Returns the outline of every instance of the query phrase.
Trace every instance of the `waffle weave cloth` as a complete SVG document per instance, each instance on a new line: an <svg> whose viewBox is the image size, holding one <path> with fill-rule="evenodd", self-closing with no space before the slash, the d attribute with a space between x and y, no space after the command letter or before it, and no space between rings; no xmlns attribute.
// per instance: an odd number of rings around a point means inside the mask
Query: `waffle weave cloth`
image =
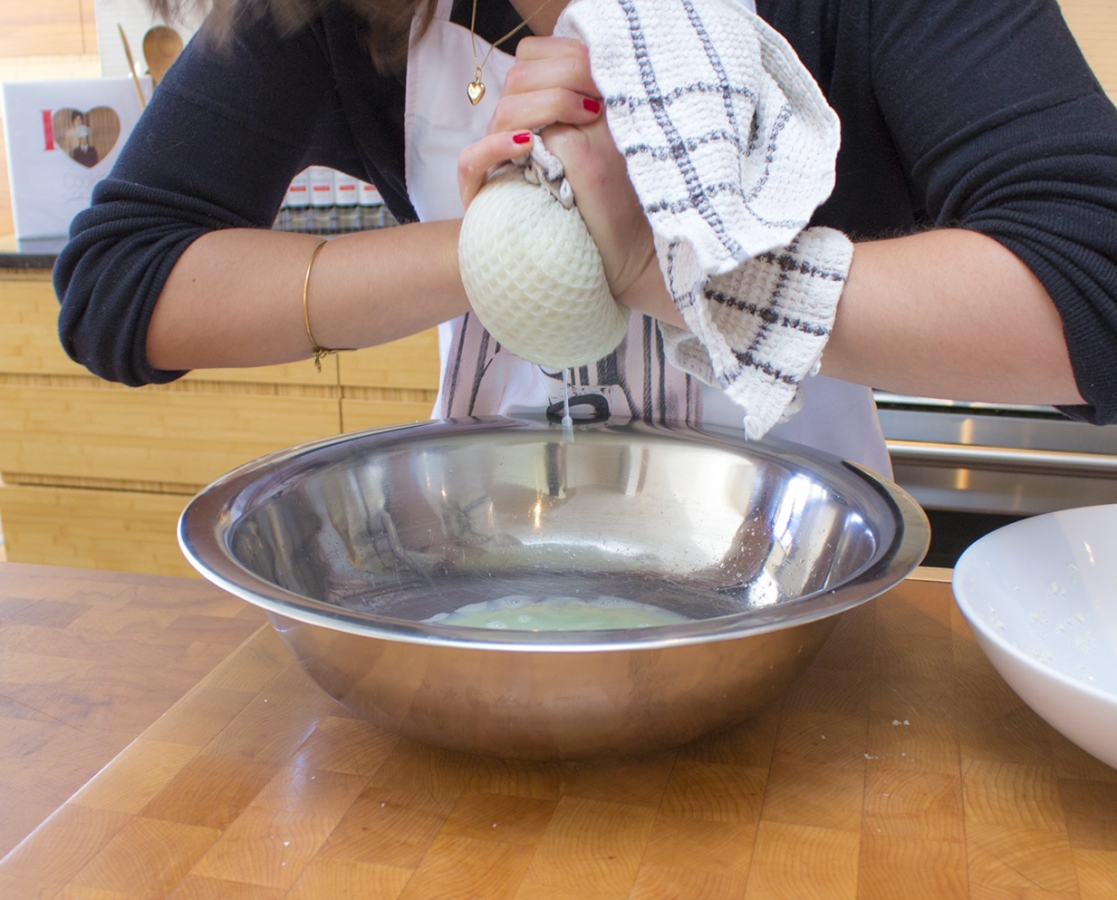
<svg viewBox="0 0 1117 900"><path fill-rule="evenodd" d="M660 324L671 363L722 389L744 409L745 435L755 439L796 409L801 380L817 370L852 258L852 243L838 230L807 227L812 214L833 189L841 123L787 41L751 11L730 0L574 0L561 14L554 35L580 39L588 47L593 78L604 98L610 133L626 160L628 174L650 224L664 280L690 332Z"/></svg>

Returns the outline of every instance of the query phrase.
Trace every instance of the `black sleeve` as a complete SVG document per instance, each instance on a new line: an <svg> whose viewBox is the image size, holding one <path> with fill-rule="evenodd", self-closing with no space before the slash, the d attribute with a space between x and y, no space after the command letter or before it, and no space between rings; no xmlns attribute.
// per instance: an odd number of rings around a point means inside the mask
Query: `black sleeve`
<svg viewBox="0 0 1117 900"><path fill-rule="evenodd" d="M957 223L998 240L1027 264L1048 291L1060 313L1078 387L1088 405L1077 413L1098 423L1117 422L1117 112L1092 75L1065 24L1055 0L953 0L917 3L878 0L874 26L874 79L884 115L898 138L914 181L938 225ZM900 45L938 47L915 61Z"/></svg>
<svg viewBox="0 0 1117 900"><path fill-rule="evenodd" d="M185 373L155 370L147 361L145 348L148 323L164 283L179 257L194 240L212 230L235 227L271 227L292 176L311 163L329 165L368 179L346 119L332 73L332 47L321 27L310 26L282 37L268 19L260 18L241 29L230 46L217 46L199 36L193 40L159 86L108 177L96 186L91 207L77 216L54 270L55 289L61 301L59 332L66 353L101 377L131 385L169 382ZM352 48L362 47L352 26Z"/></svg>
<svg viewBox="0 0 1117 900"><path fill-rule="evenodd" d="M842 121L843 137L835 193L815 218L859 237L883 236L924 224L972 229L996 239L1028 265L1052 297L1061 317L1078 387L1088 405L1066 411L1097 423L1117 423L1117 112L1086 64L1054 0L759 0L760 13L786 36L819 81Z"/></svg>

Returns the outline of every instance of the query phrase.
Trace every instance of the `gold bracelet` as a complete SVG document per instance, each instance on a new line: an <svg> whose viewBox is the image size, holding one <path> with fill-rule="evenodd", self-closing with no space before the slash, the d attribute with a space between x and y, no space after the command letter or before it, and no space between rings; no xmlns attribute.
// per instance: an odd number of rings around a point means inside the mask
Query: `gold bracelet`
<svg viewBox="0 0 1117 900"><path fill-rule="evenodd" d="M321 373L321 360L326 356L337 353L349 348L341 348L333 349L320 346L315 339L312 333L309 321L308 306L308 291L311 272L313 265L318 254L328 241L324 240L315 247L311 255L305 274L302 295L302 305L306 332L311 345L315 367Z"/></svg>

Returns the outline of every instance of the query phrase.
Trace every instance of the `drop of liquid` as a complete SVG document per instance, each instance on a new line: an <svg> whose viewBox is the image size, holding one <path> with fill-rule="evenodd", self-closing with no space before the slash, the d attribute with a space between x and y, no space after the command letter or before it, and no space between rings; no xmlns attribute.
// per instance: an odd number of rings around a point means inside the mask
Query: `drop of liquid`
<svg viewBox="0 0 1117 900"><path fill-rule="evenodd" d="M564 401L564 415L562 419L563 434L565 443L573 443L573 424L569 409L569 392L567 374L570 370L564 370L563 377Z"/></svg>

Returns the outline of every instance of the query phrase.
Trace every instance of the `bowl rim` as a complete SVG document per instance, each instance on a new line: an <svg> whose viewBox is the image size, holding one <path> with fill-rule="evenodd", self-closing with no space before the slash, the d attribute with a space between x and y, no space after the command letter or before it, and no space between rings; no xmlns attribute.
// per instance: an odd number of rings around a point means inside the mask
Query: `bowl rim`
<svg viewBox="0 0 1117 900"><path fill-rule="evenodd" d="M1099 504L1056 511L1026 518L1000 527L978 539L966 549L955 564L951 580L952 591L956 604L971 627L1001 651L1032 672L1072 690L1108 704L1117 709L1117 694L1080 681L1055 668L1046 665L1032 657L995 630L977 612L970 598L965 595L963 580L977 564L980 554L990 543L1003 538L1002 532L1043 527L1042 520L1075 519L1089 511L1094 512L1101 509L1112 509L1117 519L1117 504Z"/></svg>
<svg viewBox="0 0 1117 900"><path fill-rule="evenodd" d="M894 587L918 566L930 545L930 525L923 510L903 488L860 465L812 448L780 440L747 441L734 430L709 425L698 427L684 423L654 424L612 417L608 421L574 425L578 432L620 428L693 441L732 451L751 446L795 456L874 494L891 511L894 526L892 540L846 581L798 598L794 615L788 615L786 605L686 623L633 629L550 632L506 631L418 622L344 609L286 590L254 573L234 558L222 537L222 524L232 519L232 510L274 487L276 474L284 464L303 456L350 442L383 439L390 448L393 438L405 439L410 431L427 430L434 434L484 429L547 433L562 441L562 426L543 417L517 415L421 421L358 431L306 442L248 462L213 481L189 502L178 520L179 545L189 563L208 581L273 615L307 624L374 638L463 649L565 652L652 650L748 637L810 623L850 609Z"/></svg>

